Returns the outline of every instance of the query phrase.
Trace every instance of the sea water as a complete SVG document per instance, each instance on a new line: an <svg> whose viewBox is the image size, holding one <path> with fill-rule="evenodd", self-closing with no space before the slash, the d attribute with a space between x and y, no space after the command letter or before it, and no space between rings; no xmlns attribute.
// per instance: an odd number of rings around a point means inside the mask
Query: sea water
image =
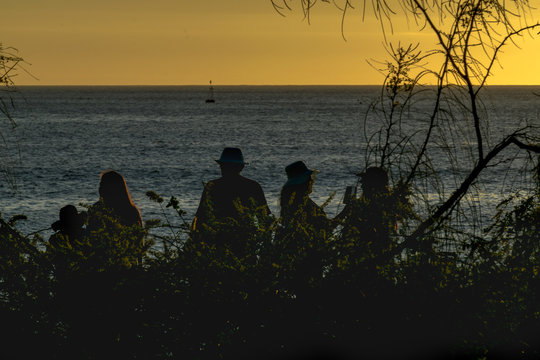
<svg viewBox="0 0 540 360"><path fill-rule="evenodd" d="M319 205L330 199L327 209L328 216L335 216L346 187L357 183L356 173L373 164L366 152L369 137L383 122L375 115L366 116L371 105L380 96L381 88L377 86L219 86L215 88L215 103L204 103L209 89L198 86L117 86L55 87L41 86L37 87L20 87L14 97L16 106L12 111L17 126L12 130L2 118L2 132L6 140L16 186L15 191L4 179L0 184L0 211L5 219L16 214L26 214L29 220L19 223L19 228L26 234L48 228L58 217L59 208L67 204L74 204L81 210L98 199L99 173L105 169L114 169L123 174L134 202L140 209L144 220L162 217L160 206L145 197L146 191L152 190L167 198L173 195L178 199L189 223L196 210L204 183L220 176L216 161L224 147L240 147L248 164L242 174L259 182L264 189L271 211L279 215L279 191L286 180L285 165L303 159L309 168L318 170L312 197ZM540 87L491 87L485 96L486 112L489 116L490 144L494 144L505 135L526 123L539 125ZM507 158L505 164L484 173L482 181L487 184L479 200L483 206L492 209L506 194L508 182L513 184L523 164ZM433 102L425 100L416 104L425 111L410 112L405 126L412 130L425 130ZM447 159L432 159L435 169L448 172ZM450 192L460 181L445 184L445 191ZM48 238L50 229L40 233ZM470 164L463 164L465 174ZM175 223L180 222L169 212Z"/></svg>

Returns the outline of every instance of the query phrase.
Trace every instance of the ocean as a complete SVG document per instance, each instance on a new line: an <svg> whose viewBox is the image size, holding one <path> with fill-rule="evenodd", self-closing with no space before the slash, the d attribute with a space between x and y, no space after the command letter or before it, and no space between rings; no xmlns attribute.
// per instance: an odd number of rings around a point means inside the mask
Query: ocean
<svg viewBox="0 0 540 360"><path fill-rule="evenodd" d="M264 189L271 211L279 215L279 192L286 179L284 166L301 159L310 168L318 170L312 198L320 205L330 199L326 210L331 217L338 213L346 186L357 184L356 173L373 164L374 159L368 148L369 136L384 123L376 114L365 115L381 92L380 86L215 86L215 104L204 103L209 88L201 86L22 86L15 95L12 113L17 125L13 130L3 118L2 129L8 149L2 149L15 163L12 167L16 186L13 190L4 179L0 184L0 211L5 219L17 214L25 214L29 218L17 225L25 235L39 231L46 239L52 232L46 229L55 221L62 206L72 204L83 210L82 204L91 204L98 200L99 173L106 169L115 169L125 177L130 192L144 219L163 218L160 207L145 197L146 191L153 190L167 199L172 195L177 197L188 221L193 217L205 182L220 176L216 161L224 147L240 147L248 164L241 174L259 182ZM488 141L492 146L505 135L525 124L540 125L540 87L508 87L490 87L485 95L483 115L489 116ZM489 169L482 175L480 188L472 200L480 203L484 213L492 214L497 203L513 190L530 186L530 179L521 172L528 160L527 155L512 148L498 166ZM428 120L432 102L428 96L415 103L402 124L402 131L422 134ZM442 176L444 193L449 194L459 182L459 176L445 176L451 170L443 154L436 151L431 165ZM464 127L454 125L447 140L464 142L467 138L454 132ZM464 174L471 165L465 161L462 165ZM458 157L454 166L462 166ZM400 175L393 173L394 181Z"/></svg>

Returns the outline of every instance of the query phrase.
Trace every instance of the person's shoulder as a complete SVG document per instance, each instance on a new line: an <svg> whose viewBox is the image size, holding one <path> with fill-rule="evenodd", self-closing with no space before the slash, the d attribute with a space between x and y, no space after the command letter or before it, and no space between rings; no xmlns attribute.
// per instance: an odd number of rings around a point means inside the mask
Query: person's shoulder
<svg viewBox="0 0 540 360"><path fill-rule="evenodd" d="M216 178L218 179L213 179L209 181L204 184L204 191L207 192L211 190L217 188L215 187L220 187L223 182L223 178Z"/></svg>
<svg viewBox="0 0 540 360"><path fill-rule="evenodd" d="M98 212L102 212L104 208L104 205L102 201L98 200L98 201L88 207L88 213L91 214Z"/></svg>
<svg viewBox="0 0 540 360"><path fill-rule="evenodd" d="M242 182L248 186L256 187L260 188L261 187L259 183L257 181L247 178L243 176L239 176L241 182Z"/></svg>
<svg viewBox="0 0 540 360"><path fill-rule="evenodd" d="M205 183L205 188L207 188L215 186L220 184L224 182L224 178L222 177L214 179L213 179Z"/></svg>

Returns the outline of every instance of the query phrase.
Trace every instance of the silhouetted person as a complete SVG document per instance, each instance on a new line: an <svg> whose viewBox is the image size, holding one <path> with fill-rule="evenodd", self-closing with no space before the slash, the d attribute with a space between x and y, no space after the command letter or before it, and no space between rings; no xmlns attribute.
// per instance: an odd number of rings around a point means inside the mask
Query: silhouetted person
<svg viewBox="0 0 540 360"><path fill-rule="evenodd" d="M348 198L345 202L346 206L335 218L336 221L341 221L350 216L352 207L357 204L359 200L372 201L376 201L376 198L389 194L390 192L388 185L388 176L385 170L379 167L369 167L366 171L356 174L360 179L362 192L359 198Z"/></svg>
<svg viewBox="0 0 540 360"><path fill-rule="evenodd" d="M74 205L66 205L60 209L59 216L59 220L50 225L55 232L49 239L49 244L55 247L69 244L73 245L74 242L81 239L84 231L83 226L85 222L86 216L85 212L79 213Z"/></svg>
<svg viewBox="0 0 540 360"><path fill-rule="evenodd" d="M373 199L379 196L386 194L390 192L388 185L388 174L383 168L379 167L369 167L365 172L357 174L361 179L362 197L369 199Z"/></svg>
<svg viewBox="0 0 540 360"><path fill-rule="evenodd" d="M53 223L51 226L55 233L50 236L47 248L47 252L54 266L54 273L57 281L63 281L69 273L71 254L74 248L78 248L80 242L85 234L83 226L86 219L86 212L79 213L74 205L68 205L61 208L59 214L59 220Z"/></svg>
<svg viewBox="0 0 540 360"><path fill-rule="evenodd" d="M288 165L285 169L288 180L282 188L280 196L281 216L281 221L282 225L287 226L294 221L305 221L318 229L325 230L331 230L332 226L332 222L328 219L324 210L309 197L312 191L314 180L313 176L315 171L308 169L304 162L298 161Z"/></svg>
<svg viewBox="0 0 540 360"><path fill-rule="evenodd" d="M315 171L310 169L301 160L288 165L285 169L287 180L281 190L280 199L281 214L275 236L273 250L273 262L279 265L280 271L277 279L280 287L297 296L298 306L290 315L294 325L294 333L305 333L311 307L314 298L318 297L317 290L320 286L323 276L324 267L327 262L330 249L328 240L333 230L332 222L327 216L323 208L314 202L310 197L313 188Z"/></svg>
<svg viewBox="0 0 540 360"><path fill-rule="evenodd" d="M227 147L223 151L220 158L216 161L220 167L222 177L210 181L205 185L195 217L193 225L193 229L198 230L202 229L202 225L208 223L210 219L217 220L222 220L229 218L238 220L240 216L241 208L251 209L255 207L256 214L261 220L270 213L264 193L260 185L255 181L241 176L240 173L246 164L242 153L239 148L231 148Z"/></svg>
<svg viewBox="0 0 540 360"><path fill-rule="evenodd" d="M120 358L119 349L127 343L131 330L130 325L134 316L132 302L133 298L122 290L123 277L129 274L128 270L141 263L146 249L145 233L140 212L132 200L123 176L115 170L107 170L100 173L99 193L100 199L88 209L88 240L81 252L86 252L84 261L80 264L81 272L80 281L72 286L77 290L76 304L82 309L75 319L74 335L84 349L90 353L92 358Z"/></svg>
<svg viewBox="0 0 540 360"><path fill-rule="evenodd" d="M88 214L88 229L91 231L99 229L102 225L102 218L100 221L100 215L106 215L111 217L124 226L133 226L135 225L142 226L142 218L139 210L135 205L132 200L125 181L121 174L113 170L107 170L102 172L100 176L99 193L100 199L90 207Z"/></svg>
<svg viewBox="0 0 540 360"><path fill-rule="evenodd" d="M343 222L342 237L345 243L356 244L353 248L362 251L354 256L358 258L372 259L375 263L380 264L390 261L392 257L392 249L395 244L391 236L396 233L398 220L411 214L410 204L406 198L408 192L398 186L394 191L389 190L387 173L382 167L370 167L358 175L361 182L362 194L357 198L353 198L335 219Z"/></svg>

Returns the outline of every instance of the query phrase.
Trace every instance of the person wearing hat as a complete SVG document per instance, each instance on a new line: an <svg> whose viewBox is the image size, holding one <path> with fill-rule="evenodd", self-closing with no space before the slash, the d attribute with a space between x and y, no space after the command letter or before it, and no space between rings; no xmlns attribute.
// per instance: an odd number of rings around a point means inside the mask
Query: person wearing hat
<svg viewBox="0 0 540 360"><path fill-rule="evenodd" d="M210 181L205 185L198 208L196 212L192 227L193 230L200 230L207 223L210 218L219 219L231 218L235 219L239 219L239 207L250 208L254 205L257 210L257 214L261 216L270 214L265 196L260 184L255 181L242 176L240 174L246 164L242 152L239 148L226 147L222 152L220 158L215 160L219 165L222 177Z"/></svg>
<svg viewBox="0 0 540 360"><path fill-rule="evenodd" d="M281 191L280 197L281 215L282 224L286 225L305 216L308 222L320 229L330 230L332 227L332 222L328 219L324 210L309 197L312 191L316 170L308 169L303 161L296 161L285 168L287 176L287 180Z"/></svg>
<svg viewBox="0 0 540 360"><path fill-rule="evenodd" d="M333 229L333 222L327 216L323 208L314 202L310 197L313 187L315 170L309 169L303 161L297 161L284 168L288 179L281 190L280 199L281 213L274 239L273 252L275 258L273 262L278 263L281 270L277 278L281 285L301 299L308 301L315 296L312 285L322 280L324 271L324 265L329 256L330 247L327 241Z"/></svg>

